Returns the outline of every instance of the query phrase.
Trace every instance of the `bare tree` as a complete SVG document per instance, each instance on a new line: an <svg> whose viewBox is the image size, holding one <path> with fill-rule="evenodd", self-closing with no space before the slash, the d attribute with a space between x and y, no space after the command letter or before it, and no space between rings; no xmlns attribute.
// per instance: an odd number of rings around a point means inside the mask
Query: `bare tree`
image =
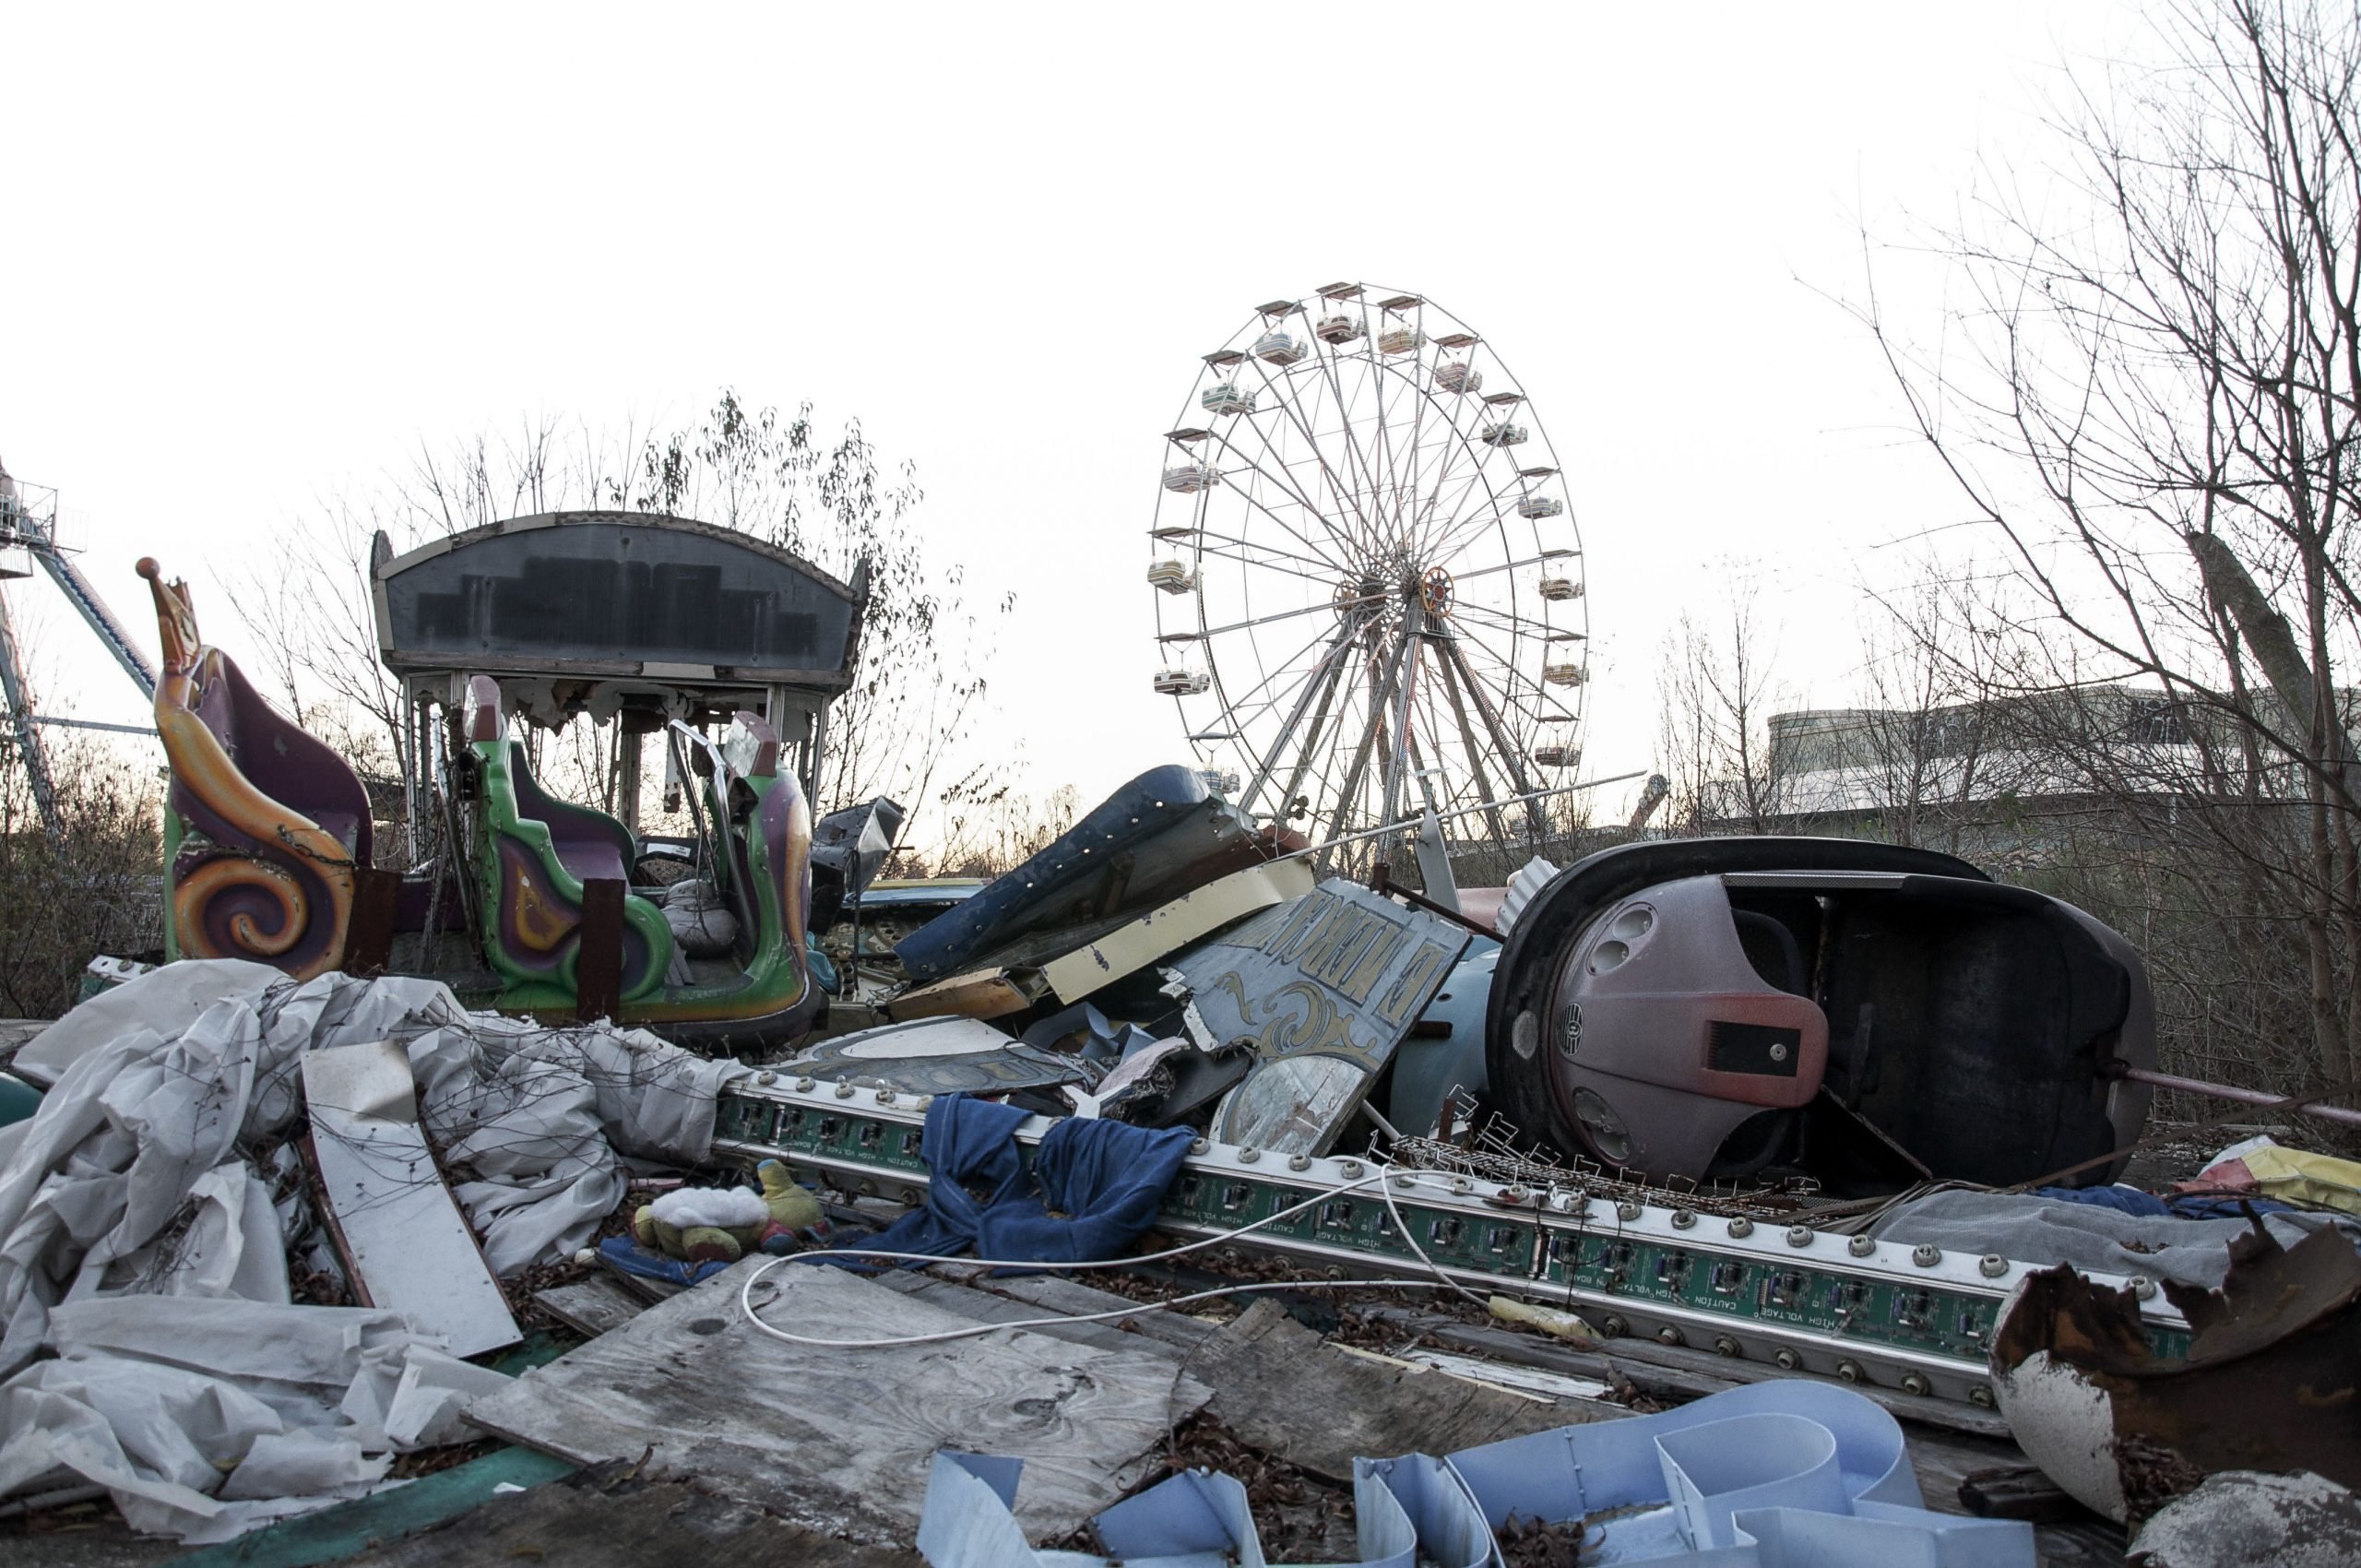
<svg viewBox="0 0 2361 1568"><path fill-rule="evenodd" d="M921 495L911 464L884 465L854 420L831 434L816 423L809 404L790 415L751 407L728 389L698 422L669 429L530 421L419 453L409 471L381 491L338 499L286 531L283 553L229 578L228 599L258 635L259 667L303 724L341 747L365 771L403 774L408 739L397 686L378 661L369 595L370 540L382 529L397 550L512 517L572 508L671 513L733 529L789 551L848 582L860 576L869 595L856 682L834 705L816 806L820 811L887 793L916 806L936 791L938 770L971 726L984 694L982 619L965 603L959 572L931 561L910 520ZM525 735L536 768L554 768L561 788L613 807L621 726L577 719L561 736Z"/></svg>
<svg viewBox="0 0 2361 1568"><path fill-rule="evenodd" d="M1665 642L1658 671L1660 766L1671 784L1665 822L1688 832L1770 832L1786 810L1769 734L1769 715L1788 695L1775 681L1776 635L1761 612L1759 581L1750 569L1724 567L1721 597L1703 623L1686 611Z"/></svg>
<svg viewBox="0 0 2361 1568"><path fill-rule="evenodd" d="M2012 576L2038 610L2022 629L2078 681L2140 682L2191 739L2158 756L2124 793L2167 802L2178 835L2201 834L2249 878L2272 939L2296 956L2312 1075L2343 1080L2361 1073L2361 814L2343 667L2361 653L2361 600L2353 590L2353 515L2361 445L2361 14L2259 0L2184 0L2157 21L2158 63L2077 69L2049 128L2058 160L2036 177L2001 170L1958 222L1931 237L1962 292L1935 352L1916 350L1882 315L1874 287L1857 312L1881 343L1919 432L2011 555ZM2101 746L2087 754L2118 773L2139 748Z"/></svg>
<svg viewBox="0 0 2361 1568"><path fill-rule="evenodd" d="M156 787L115 748L88 736L52 741L49 757L58 818L57 832L47 831L38 811L23 757L14 746L0 746L0 1016L42 1018L57 1016L76 1003L80 972L99 954L137 955L160 943L159 808Z"/></svg>

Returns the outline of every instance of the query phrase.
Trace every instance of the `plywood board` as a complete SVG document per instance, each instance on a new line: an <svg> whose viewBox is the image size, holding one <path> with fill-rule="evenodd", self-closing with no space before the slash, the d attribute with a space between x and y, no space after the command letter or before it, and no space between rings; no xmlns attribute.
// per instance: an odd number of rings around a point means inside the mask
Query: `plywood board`
<svg viewBox="0 0 2361 1568"><path fill-rule="evenodd" d="M1516 1436L1626 1414L1613 1406L1550 1402L1427 1371L1410 1370L1350 1354L1297 1324L1274 1301L1257 1304L1193 1353L1189 1364L1214 1390L1213 1411L1243 1440L1334 1480L1350 1481L1355 1456L1385 1456L1416 1452L1442 1454Z"/></svg>
<svg viewBox="0 0 2361 1568"><path fill-rule="evenodd" d="M623 1326L645 1309L646 1301L612 1279L593 1276L576 1283L542 1289L534 1294L533 1302L561 1322L592 1337Z"/></svg>
<svg viewBox="0 0 2361 1568"><path fill-rule="evenodd" d="M503 1293L451 1195L417 1120L414 1085L407 1052L397 1041L305 1051L300 1059L311 1130L304 1147L318 1182L325 1214L362 1304L399 1311L419 1331L439 1336L452 1354L464 1358L516 1343L521 1336Z"/></svg>
<svg viewBox="0 0 2361 1568"><path fill-rule="evenodd" d="M884 1012L898 1022L946 1016L986 1019L1008 1016L1024 1010L1043 993L1044 987L1037 970L991 968L954 976L906 992L884 1004Z"/></svg>
<svg viewBox="0 0 2361 1568"><path fill-rule="evenodd" d="M718 1494L856 1541L886 1545L913 1538L933 1452L943 1446L1022 1457L1027 1462L1015 1514L1035 1538L1062 1535L1117 1500L1145 1473L1169 1426L1204 1404L1208 1390L1178 1370L1169 1347L1105 1349L1018 1329L940 1344L878 1349L806 1348L777 1341L748 1326L738 1308L742 1283L766 1260L749 1259L476 1403L469 1420L491 1431L586 1465L653 1452L648 1464ZM753 1290L766 1321L822 1338L870 1338L932 1333L974 1320L838 1269L792 1265L771 1270Z"/></svg>

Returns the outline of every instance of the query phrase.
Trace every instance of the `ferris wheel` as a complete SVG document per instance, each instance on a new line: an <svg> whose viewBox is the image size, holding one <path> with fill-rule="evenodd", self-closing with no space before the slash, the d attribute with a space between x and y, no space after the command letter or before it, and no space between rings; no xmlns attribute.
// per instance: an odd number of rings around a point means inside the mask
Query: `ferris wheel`
<svg viewBox="0 0 2361 1568"><path fill-rule="evenodd" d="M1579 540L1552 448L1517 384L1483 338L1419 295L1339 282L1301 300L1273 300L1205 362L1169 445L1154 524L1158 692L1174 698L1198 756L1243 812L1326 841L1435 811L1458 836L1486 829L1502 845L1542 833L1543 805L1474 807L1548 791L1577 768L1587 679L1587 602Z"/></svg>

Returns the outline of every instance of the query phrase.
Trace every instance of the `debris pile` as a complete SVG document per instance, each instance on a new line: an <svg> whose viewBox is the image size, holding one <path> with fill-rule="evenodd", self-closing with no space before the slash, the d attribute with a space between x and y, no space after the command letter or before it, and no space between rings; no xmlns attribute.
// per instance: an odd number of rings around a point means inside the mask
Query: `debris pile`
<svg viewBox="0 0 2361 1568"><path fill-rule="evenodd" d="M506 1443L448 1472L460 1543L511 1540L489 1480L516 1454L575 1478L531 1515L591 1530L680 1482L744 1512L717 1531L756 1550L958 1565L1269 1553L1455 1564L1616 1561L2026 1563L2076 1530L2114 1550L2150 1515L2185 1553L2223 1477L2252 1469L2352 1487L2361 1264L2348 1166L2265 1142L2234 1145L2183 1193L2107 1186L2145 1119L2145 1091L2105 1064L2152 1057L2136 956L2086 917L1939 856L1805 840L1636 845L1462 894L1436 849L1423 890L1335 875L1177 767L1145 774L1013 873L954 897L884 951L856 935L810 1031L752 1060L699 1055L637 1029L471 1011L437 980L186 959L136 975L31 1039L14 1068L46 1092L33 1116L0 1132L0 1494L31 1499L102 1487L136 1529L215 1542L307 1509L382 1509L397 1455L452 1443ZM822 927L859 920L897 815L884 802L826 822Z"/></svg>

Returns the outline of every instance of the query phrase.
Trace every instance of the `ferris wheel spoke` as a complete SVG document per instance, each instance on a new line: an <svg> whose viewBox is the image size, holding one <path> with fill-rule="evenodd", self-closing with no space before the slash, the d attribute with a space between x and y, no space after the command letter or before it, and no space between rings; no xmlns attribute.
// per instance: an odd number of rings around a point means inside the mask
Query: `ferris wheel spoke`
<svg viewBox="0 0 2361 1568"><path fill-rule="evenodd" d="M1453 529L1447 525L1438 529L1433 521L1433 513L1441 508L1444 487L1449 481L1447 473L1435 483L1427 518L1422 519L1417 538L1423 558L1443 564L1454 558L1462 541L1453 536ZM1465 505L1467 495L1484 483L1479 467L1459 480L1459 492L1451 499L1454 511ZM1489 486L1480 492L1487 500L1492 498Z"/></svg>
<svg viewBox="0 0 2361 1568"><path fill-rule="evenodd" d="M1348 485L1340 481L1309 425L1301 418L1292 398L1276 398L1277 406L1304 439L1343 519L1349 519L1352 537L1348 542L1357 553L1365 553L1368 543L1367 521ZM1266 390L1276 392L1281 384L1275 384L1267 370L1256 367ZM1257 433L1268 446L1268 438L1258 426ZM1292 390L1292 379L1284 384Z"/></svg>
<svg viewBox="0 0 2361 1568"><path fill-rule="evenodd" d="M1358 482L1369 490L1374 491L1374 476L1366 454L1353 430L1352 410L1344 394L1338 363L1346 356L1323 352L1320 356L1330 392L1335 402L1340 431L1349 466L1358 471ZM1364 377L1356 380L1356 395L1366 383ZM1366 337L1366 315L1364 311L1364 333Z"/></svg>
<svg viewBox="0 0 2361 1568"><path fill-rule="evenodd" d="M1336 509L1348 518L1357 514L1348 495L1340 489L1317 441L1298 419L1291 398L1274 398L1275 404L1302 434L1312 461L1317 462ZM1320 518L1336 543L1349 553L1358 553L1359 542L1349 529L1340 532L1337 518L1311 502L1300 485L1290 486L1308 510ZM1264 449L1292 479L1292 468L1262 424L1251 420L1247 422ZM1293 389L1290 382L1275 383L1262 362L1251 361L1267 393Z"/></svg>
<svg viewBox="0 0 2361 1568"><path fill-rule="evenodd" d="M1260 499L1240 486L1230 486L1232 490L1241 497L1247 505L1269 518L1272 522L1303 545L1341 576L1347 575L1347 568L1323 552L1318 542L1308 537ZM1249 460L1248 465L1259 474L1263 471ZM1299 496L1296 504L1303 505Z"/></svg>
<svg viewBox="0 0 2361 1568"><path fill-rule="evenodd" d="M1457 583L1531 565L1542 564L1554 560L1579 558L1580 551L1572 549L1546 551L1532 556L1453 573L1453 581Z"/></svg>
<svg viewBox="0 0 2361 1568"><path fill-rule="evenodd" d="M1370 594L1276 612L1216 627L1205 628L1198 635L1206 638L1239 631L1249 630L1277 622L1322 612L1334 613L1341 610L1349 610L1382 601L1387 596L1381 594Z"/></svg>
<svg viewBox="0 0 2361 1568"><path fill-rule="evenodd" d="M1243 719L1260 716L1285 701L1296 690L1292 685L1279 692L1273 689L1307 656L1328 636L1323 630L1298 647L1233 704L1227 706L1233 719ZM1347 626L1340 636L1348 637L1356 634L1358 627Z"/></svg>
<svg viewBox="0 0 2361 1568"><path fill-rule="evenodd" d="M1451 518L1430 529L1430 548L1440 558L1447 559L1458 553L1471 540L1481 537L1487 529L1506 527L1513 499L1487 486L1472 494L1465 491L1457 499Z"/></svg>
<svg viewBox="0 0 2361 1568"><path fill-rule="evenodd" d="M1235 540L1240 548L1263 551L1280 559L1257 558L1199 544L1198 554L1245 565L1285 573L1332 590L1337 577L1333 567L1318 576L1291 565L1284 564L1283 561L1308 561L1309 558L1295 555L1255 541ZM1224 536L1201 535L1200 537L1220 539ZM1311 563L1327 567L1328 563Z"/></svg>

